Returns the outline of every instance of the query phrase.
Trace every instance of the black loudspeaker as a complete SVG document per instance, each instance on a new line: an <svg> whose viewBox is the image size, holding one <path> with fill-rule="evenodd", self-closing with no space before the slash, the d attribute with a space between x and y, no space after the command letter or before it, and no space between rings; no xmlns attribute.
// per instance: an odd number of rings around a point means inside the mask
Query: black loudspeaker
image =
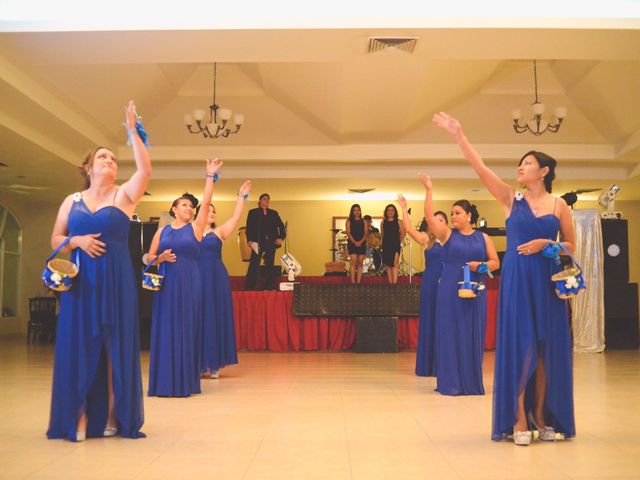
<svg viewBox="0 0 640 480"><path fill-rule="evenodd" d="M603 242L604 266L604 278L605 282L627 283L629 280L629 256L628 233L628 222L624 219L601 219Z"/></svg>
<svg viewBox="0 0 640 480"><path fill-rule="evenodd" d="M356 317L356 329L355 352L360 353L394 353L398 352L397 334L397 317Z"/></svg>
<svg viewBox="0 0 640 480"><path fill-rule="evenodd" d="M140 330L140 344L142 350L148 350L150 339L152 308L153 292L142 288L141 285L141 273L144 266L142 262L142 254L147 253L154 235L158 228L158 223L152 222L136 222L132 221L130 224L129 239L128 240L131 259L138 287L139 328Z"/></svg>
<svg viewBox="0 0 640 480"><path fill-rule="evenodd" d="M605 304L605 329L606 347L608 350L613 349L638 349L640 337L639 332L638 287L637 283L611 282L605 282L604 300Z"/></svg>

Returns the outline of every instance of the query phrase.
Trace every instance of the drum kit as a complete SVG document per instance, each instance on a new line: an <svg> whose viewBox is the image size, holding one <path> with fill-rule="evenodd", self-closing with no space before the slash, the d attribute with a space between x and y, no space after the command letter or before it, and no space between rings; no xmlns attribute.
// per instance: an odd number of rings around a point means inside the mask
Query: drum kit
<svg viewBox="0 0 640 480"><path fill-rule="evenodd" d="M378 232L370 232L367 237L366 242L367 247L363 264L363 273L371 275L382 275L385 271L387 266L382 261L382 235ZM334 247L330 249L334 255L334 261L340 261L345 262L347 272L350 268L346 264L350 262L350 256L348 252L348 238L345 230L337 229L331 229L335 236L335 242Z"/></svg>

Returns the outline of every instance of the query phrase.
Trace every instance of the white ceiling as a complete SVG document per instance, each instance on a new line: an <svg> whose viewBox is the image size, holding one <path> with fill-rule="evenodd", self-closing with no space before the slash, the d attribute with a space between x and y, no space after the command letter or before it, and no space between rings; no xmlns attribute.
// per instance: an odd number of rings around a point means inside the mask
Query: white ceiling
<svg viewBox="0 0 640 480"><path fill-rule="evenodd" d="M444 28L257 29L70 32L0 32L0 161L10 166L0 170L0 189L16 184L49 189L38 194L53 200L79 186L73 170L87 150L99 144L118 150L122 178L129 174L133 165L122 125L124 106L129 98L135 99L153 145L154 177L149 188L155 200L172 198L202 178L202 158L218 156L226 161L223 179L253 178L281 199L310 200L346 198L348 188L375 187L384 198L399 190L417 198L422 196L415 178L417 171L428 171L441 183L443 199L480 187L450 139L431 124L432 114L443 109L457 116L482 155L509 180L514 178L516 161L529 149L539 149L556 156L560 163L558 191L606 185L613 180L623 185L621 199L640 199L640 22L626 22L624 27L559 28L557 20L546 27L524 28ZM218 62L218 104L245 115L245 124L238 135L213 141L186 132L182 115L211 104L213 62ZM557 106L568 106L568 115L559 133L540 136L514 133L509 115L515 106L526 112L533 99L533 58L538 59L539 96L550 112ZM388 51L371 55L365 51L370 36L409 36L419 38L414 53ZM230 197L239 182L221 182L218 193Z"/></svg>

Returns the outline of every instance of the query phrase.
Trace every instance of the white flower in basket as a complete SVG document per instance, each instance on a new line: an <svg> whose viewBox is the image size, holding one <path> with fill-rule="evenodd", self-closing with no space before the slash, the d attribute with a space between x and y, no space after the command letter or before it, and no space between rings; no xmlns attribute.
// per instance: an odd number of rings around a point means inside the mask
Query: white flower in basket
<svg viewBox="0 0 640 480"><path fill-rule="evenodd" d="M576 277L574 276L570 276L566 278L565 288L569 290L572 289L577 288L579 287L579 283Z"/></svg>
<svg viewBox="0 0 640 480"><path fill-rule="evenodd" d="M50 278L56 285L60 285L62 278L58 273L53 273Z"/></svg>
<svg viewBox="0 0 640 480"><path fill-rule="evenodd" d="M156 277L151 277L151 281L152 285L156 287L160 285L159 279Z"/></svg>

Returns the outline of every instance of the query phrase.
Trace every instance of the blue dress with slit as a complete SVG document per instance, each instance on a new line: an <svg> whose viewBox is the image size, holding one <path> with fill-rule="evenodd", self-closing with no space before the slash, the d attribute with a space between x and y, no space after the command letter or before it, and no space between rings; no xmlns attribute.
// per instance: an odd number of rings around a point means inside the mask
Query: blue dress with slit
<svg viewBox="0 0 640 480"><path fill-rule="evenodd" d="M556 241L560 225L558 218L553 214L536 217L523 197L519 195L514 199L511 212L506 222L507 238L507 247L502 266L498 305L498 315L494 388L492 439L499 440L513 433L513 426L516 420L518 395L525 391L525 408L528 413L533 407L535 372L538 356L542 357L545 367L547 386L544 415L546 423L567 438L575 436L573 396L572 349L566 302L556 296L550 277L561 268L554 261L539 254L521 256L516 250L519 245L541 237Z"/></svg>
<svg viewBox="0 0 640 480"><path fill-rule="evenodd" d="M423 274L420 292L419 323L415 373L419 376L436 376L435 349L435 324L436 302L438 285L443 268L444 250L440 243L434 242L432 246L424 251L425 261L425 270Z"/></svg>
<svg viewBox="0 0 640 480"><path fill-rule="evenodd" d="M91 212L80 195L76 193L68 217L69 236L101 233L99 240L106 244L106 253L93 259L81 249L75 249L73 255L79 257L80 267L70 291L61 292L55 351L50 420L47 437L76 440L77 421L84 412L88 420L86 437L102 437L108 417L107 363L105 352L109 354L111 361L117 425L119 436L137 438L146 436L140 431L144 421L140 360L137 291L137 278L134 274L128 246L130 219L123 211L113 205Z"/></svg>

